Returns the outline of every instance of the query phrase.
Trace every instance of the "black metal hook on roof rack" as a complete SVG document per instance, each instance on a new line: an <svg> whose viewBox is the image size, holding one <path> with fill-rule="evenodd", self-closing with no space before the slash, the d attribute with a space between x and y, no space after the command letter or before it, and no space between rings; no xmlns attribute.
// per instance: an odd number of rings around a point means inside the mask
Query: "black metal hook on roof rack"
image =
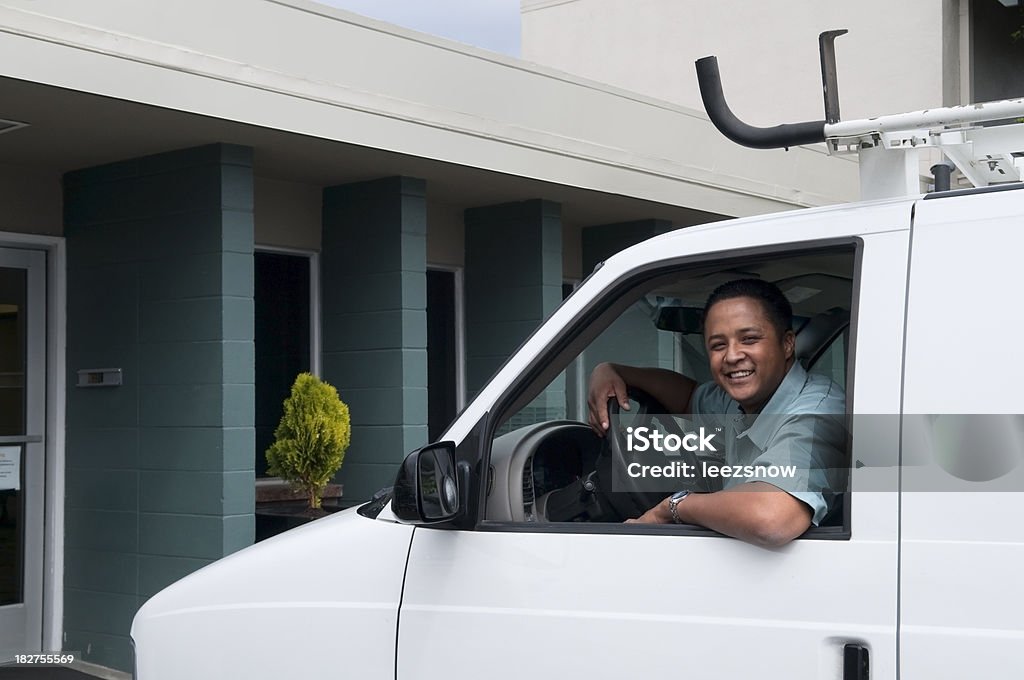
<svg viewBox="0 0 1024 680"><path fill-rule="evenodd" d="M784 124L766 128L751 126L739 120L731 110L725 100L717 58L712 55L696 61L698 83L702 99L709 118L719 131L729 139L741 145L759 149L782 148L825 141L825 120ZM834 49L834 39L847 30L826 31L819 36L822 65L822 78L826 112L829 123L838 121L839 111Z"/></svg>
<svg viewBox="0 0 1024 680"><path fill-rule="evenodd" d="M766 128L752 126L741 121L734 115L725 100L716 56L707 56L696 61L697 76L701 95L707 113L711 121L724 136L739 144L757 149L786 148L792 146L825 142L825 120L783 124Z"/></svg>

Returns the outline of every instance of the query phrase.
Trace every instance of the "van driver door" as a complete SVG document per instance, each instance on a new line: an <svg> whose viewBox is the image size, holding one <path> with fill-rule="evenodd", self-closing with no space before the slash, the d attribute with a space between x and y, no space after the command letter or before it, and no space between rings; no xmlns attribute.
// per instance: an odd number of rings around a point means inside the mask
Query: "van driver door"
<svg viewBox="0 0 1024 680"><path fill-rule="evenodd" d="M844 677L844 664L852 653L870 665L870 678L896 678L898 495L884 483L894 477L899 448L898 417L853 420L852 455L854 462L846 523L839 531L819 530L775 550L706 532L698 536L671 525L647 529L633 524L482 521L471 531L417 528L413 536L400 613L397 678L409 680L431 674L455 680L480 678L520 679L701 677L815 679ZM898 414L904 297L891 292L905 289L908 236L906 230L862 236L859 246L847 395L856 413L863 403L873 413Z"/></svg>

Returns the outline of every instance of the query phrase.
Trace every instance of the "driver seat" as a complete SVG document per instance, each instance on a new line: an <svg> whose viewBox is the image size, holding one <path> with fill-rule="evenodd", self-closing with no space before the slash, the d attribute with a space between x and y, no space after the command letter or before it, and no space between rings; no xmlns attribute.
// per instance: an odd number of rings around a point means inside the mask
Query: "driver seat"
<svg viewBox="0 0 1024 680"><path fill-rule="evenodd" d="M796 331L796 356L805 370L810 370L818 360L827 350L838 336L847 332L850 324L850 311L837 306L812 317ZM847 359L844 355L844 367Z"/></svg>

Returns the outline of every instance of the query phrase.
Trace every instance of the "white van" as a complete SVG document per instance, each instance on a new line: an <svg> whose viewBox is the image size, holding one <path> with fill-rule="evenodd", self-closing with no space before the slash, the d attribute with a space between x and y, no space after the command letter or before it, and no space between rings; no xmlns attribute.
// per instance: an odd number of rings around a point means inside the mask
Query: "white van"
<svg viewBox="0 0 1024 680"><path fill-rule="evenodd" d="M1024 337L1021 257L1024 252L1024 184L910 196L709 224L656 237L611 257L527 340L448 429L443 442L409 455L393 491L360 508L313 522L220 560L158 593L139 610L132 628L138 680L174 678L494 678L1024 678L1024 428L1024 368L1013 350ZM828 519L782 548L764 549L696 526L624 524L616 513L624 498L641 503L640 491L618 491L600 471L611 453L585 424L584 382L595 362L609 360L670 367L697 378L707 378L703 342L684 321L718 283L743 276L775 281L794 304L800 361L844 386L851 419L849 487ZM945 436L939 419L998 413L1003 431L984 447ZM996 449L996 472L972 475L973 462ZM671 315L684 320L662 331Z"/></svg>

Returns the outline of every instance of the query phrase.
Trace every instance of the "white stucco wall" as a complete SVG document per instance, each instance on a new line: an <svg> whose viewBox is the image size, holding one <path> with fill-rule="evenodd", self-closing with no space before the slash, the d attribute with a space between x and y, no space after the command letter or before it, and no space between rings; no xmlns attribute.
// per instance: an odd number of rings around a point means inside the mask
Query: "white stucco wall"
<svg viewBox="0 0 1024 680"><path fill-rule="evenodd" d="M63 234L62 195L61 177L57 174L0 164L0 231L5 231L58 236Z"/></svg>
<svg viewBox="0 0 1024 680"><path fill-rule="evenodd" d="M451 267L463 267L465 262L465 252L464 239L465 229L462 208L432 200L428 194L427 209L427 232L426 255L428 265Z"/></svg>
<svg viewBox="0 0 1024 680"><path fill-rule="evenodd" d="M943 101L943 70L948 71L947 81L958 82L957 39L959 0L863 0L859 2L835 0L522 0L522 58L703 111L693 64L696 59L713 54L718 56L726 96L732 109L742 120L759 126L824 118L817 37L824 30L846 28L851 32L836 41L842 115L846 119L922 109L960 101ZM949 53L944 57L944 29ZM959 96L955 88L946 97Z"/></svg>
<svg viewBox="0 0 1024 680"><path fill-rule="evenodd" d="M740 149L718 136L703 114L513 59L402 29L301 0L180 0L173 2L106 0L74 3L63 0L1 0L0 5L0 75L137 102L554 183L735 216L850 200L856 197L856 165L807 148L773 154Z"/></svg>
<svg viewBox="0 0 1024 680"><path fill-rule="evenodd" d="M582 280L589 272L583 273L582 268L582 229L580 225L563 225L563 279L572 280Z"/></svg>
<svg viewBox="0 0 1024 680"><path fill-rule="evenodd" d="M322 187L256 176L254 180L254 237L257 246L271 246L313 251L319 251L321 240Z"/></svg>

